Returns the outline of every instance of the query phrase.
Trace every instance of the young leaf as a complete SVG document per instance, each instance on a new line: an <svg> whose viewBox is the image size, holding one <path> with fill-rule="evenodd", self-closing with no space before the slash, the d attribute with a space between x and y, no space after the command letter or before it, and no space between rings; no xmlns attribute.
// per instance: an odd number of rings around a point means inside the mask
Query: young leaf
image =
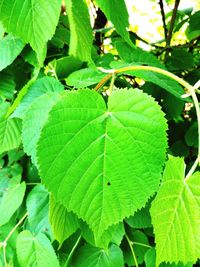
<svg viewBox="0 0 200 267"><path fill-rule="evenodd" d="M58 267L60 266L58 260L49 240L45 235L41 233L37 235L33 235L30 231L26 230L24 230L18 235L17 240L17 256L20 266L21 267L33 266L38 267Z"/></svg>
<svg viewBox="0 0 200 267"><path fill-rule="evenodd" d="M151 213L155 233L157 258L155 262L158 267L161 262L178 263L179 261L185 264L189 262L195 263L200 254L200 233L199 229L200 209L200 182L200 173L195 174L185 181L184 177L185 165L183 159L171 157L168 161L164 172L163 181L159 190L158 194L152 204Z"/></svg>
<svg viewBox="0 0 200 267"><path fill-rule="evenodd" d="M158 104L150 97L138 90L115 90L108 100L108 110L103 98L93 90L67 91L66 94L51 110L48 121L42 130L37 149L38 163L42 181L53 194L55 199L88 223L89 227L93 230L96 240L110 225L118 223L144 206L148 199L157 189L165 156L166 146L166 122Z"/></svg>
<svg viewBox="0 0 200 267"><path fill-rule="evenodd" d="M49 92L56 92L58 93L64 90L64 86L57 80L55 78L49 77L43 77L35 81L32 82L34 83L27 84L28 86L26 89L26 91L17 107L12 116L13 117L23 118L30 104L34 101L36 101L37 98L42 95ZM26 86L25 84L25 86L24 89Z"/></svg>
<svg viewBox="0 0 200 267"><path fill-rule="evenodd" d="M91 62L91 53L93 36L92 35L92 30L90 22L89 14L87 6L84 0L65 0L67 12L68 17L70 26L70 41L69 54L81 60L82 61L86 61Z"/></svg>
<svg viewBox="0 0 200 267"><path fill-rule="evenodd" d="M21 120L14 118L10 118L6 119L5 116L9 106L8 102L4 103L2 103L1 106L2 112L0 109L0 153L11 150L18 147L20 145L21 141Z"/></svg>
<svg viewBox="0 0 200 267"><path fill-rule="evenodd" d="M66 81L67 85L73 86L77 88L83 88L96 84L107 75L96 69L89 68L85 68L80 70L79 70L72 73L66 78Z"/></svg>
<svg viewBox="0 0 200 267"><path fill-rule="evenodd" d="M96 3L105 14L108 20L110 20L113 24L116 30L126 42L132 45L127 29L129 26L129 17L128 12L126 6L126 4L124 0L114 0L108 1L100 0L96 0Z"/></svg>
<svg viewBox="0 0 200 267"><path fill-rule="evenodd" d="M41 233L47 233L51 235L51 230L48 218L49 206L49 194L47 190L40 184L41 185L36 185L28 195L28 196L26 200L26 205L28 213L28 221L32 232L36 234Z"/></svg>
<svg viewBox="0 0 200 267"><path fill-rule="evenodd" d="M1 226L7 223L15 212L18 209L22 202L24 195L26 187L25 183L24 182L20 183L20 177L15 177L10 180L9 181L6 187L2 186L3 185L2 182L4 183L5 185L4 181L2 181L1 180L0 189L1 194L2 192L2 197L0 197L0 215L1 213L0 220L0 226Z"/></svg>
<svg viewBox="0 0 200 267"><path fill-rule="evenodd" d="M68 212L66 208L61 204L56 202L52 195L50 198L49 217L52 229L52 230L57 241L59 242L60 246L61 246L64 241L76 231L79 227L79 220L75 214L71 212Z"/></svg>
<svg viewBox="0 0 200 267"><path fill-rule="evenodd" d="M74 257L74 267L123 267L124 265L123 261L123 257L121 249L117 246L113 245L109 248L108 252L98 248L89 245L85 245L79 249L77 253L78 257Z"/></svg>
<svg viewBox="0 0 200 267"><path fill-rule="evenodd" d="M49 112L54 104L58 101L59 97L59 93L51 93L49 92L38 97L30 104L27 110L23 119L22 135L22 139L24 148L24 150L27 154L27 155L31 156L32 161L37 167L36 150L36 146L38 139L39 139L41 130L45 124L47 120Z"/></svg>
<svg viewBox="0 0 200 267"><path fill-rule="evenodd" d="M61 4L61 0L51 0L50 4L45 0L33 0L29 1L13 0L0 0L0 19L8 32L11 32L15 35L20 37L25 43L30 43L31 46L36 52L41 66L43 64L44 56L44 52L45 46L47 42L53 35L55 31L58 21L60 13Z"/></svg>
<svg viewBox="0 0 200 267"><path fill-rule="evenodd" d="M12 34L8 34L8 35L1 39L0 42L0 53L1 57L0 58L0 71L5 68L12 63L21 52L24 47L24 43L22 42L20 38L16 37L15 38ZM1 0L0 2L1 4Z"/></svg>
<svg viewBox="0 0 200 267"><path fill-rule="evenodd" d="M76 71L81 68L82 63L79 59L75 58L72 56L67 56L57 59L52 60L54 61L49 62L48 66L45 68L47 68L47 72L53 68L55 70L56 74L59 79L64 79L70 74L75 71Z"/></svg>

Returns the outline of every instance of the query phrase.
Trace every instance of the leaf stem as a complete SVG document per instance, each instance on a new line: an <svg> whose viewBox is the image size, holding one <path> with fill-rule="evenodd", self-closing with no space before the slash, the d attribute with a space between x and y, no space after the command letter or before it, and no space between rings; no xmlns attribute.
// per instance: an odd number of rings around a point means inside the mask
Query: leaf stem
<svg viewBox="0 0 200 267"><path fill-rule="evenodd" d="M199 158L197 156L197 158L189 171L186 176L185 179L186 180L191 176L192 176L193 173L197 167L199 162Z"/></svg>
<svg viewBox="0 0 200 267"><path fill-rule="evenodd" d="M133 243L129 238L127 234L125 232L125 237L127 241L131 251L133 257L134 263L135 266L138 267L139 266L137 260L135 253L132 246L133 244Z"/></svg>
<svg viewBox="0 0 200 267"><path fill-rule="evenodd" d="M133 242L134 245L137 245L149 248L152 248L152 246L138 242Z"/></svg>
<svg viewBox="0 0 200 267"><path fill-rule="evenodd" d="M28 215L28 212L25 213L25 214L13 228L9 233L5 239L4 242L6 243L10 237L18 227Z"/></svg>
<svg viewBox="0 0 200 267"><path fill-rule="evenodd" d="M69 254L65 264L64 267L67 267L75 250L77 247L81 239L81 235L80 234L77 240Z"/></svg>
<svg viewBox="0 0 200 267"><path fill-rule="evenodd" d="M193 173L195 169L200 161L200 111L198 99L195 91L197 90L200 85L200 81L199 81L193 86L181 78L170 72L166 70L151 66L137 66L133 65L135 66L129 66L125 67L115 70L116 69L110 70L104 70L100 67L99 69L104 72L109 74L103 78L95 88L98 91L100 87L104 84L111 78L113 73L118 74L129 71L134 70L152 71L158 73L159 73L170 78L174 80L180 84L188 90L193 100L196 112L197 117L198 129L198 152L197 159L192 167L192 171ZM190 170L189 173L191 173Z"/></svg>
<svg viewBox="0 0 200 267"><path fill-rule="evenodd" d="M7 266L6 253L6 248L8 239L9 239L14 232L18 227L24 220L28 215L28 212L27 212L12 229L9 233L5 239L2 243L3 248L3 252L4 262L5 266Z"/></svg>
<svg viewBox="0 0 200 267"><path fill-rule="evenodd" d="M94 89L96 91L97 91L110 79L113 75L113 73L110 73L102 79Z"/></svg>
<svg viewBox="0 0 200 267"><path fill-rule="evenodd" d="M112 76L110 85L108 90L109 94L109 96L112 92L114 86L115 78L115 73L113 73Z"/></svg>

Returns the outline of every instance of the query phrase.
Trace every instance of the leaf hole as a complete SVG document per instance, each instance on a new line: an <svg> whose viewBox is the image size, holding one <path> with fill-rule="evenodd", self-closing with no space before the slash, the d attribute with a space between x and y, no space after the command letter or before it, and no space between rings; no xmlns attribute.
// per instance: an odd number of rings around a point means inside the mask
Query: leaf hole
<svg viewBox="0 0 200 267"><path fill-rule="evenodd" d="M110 186L112 184L109 182L107 182L107 185Z"/></svg>

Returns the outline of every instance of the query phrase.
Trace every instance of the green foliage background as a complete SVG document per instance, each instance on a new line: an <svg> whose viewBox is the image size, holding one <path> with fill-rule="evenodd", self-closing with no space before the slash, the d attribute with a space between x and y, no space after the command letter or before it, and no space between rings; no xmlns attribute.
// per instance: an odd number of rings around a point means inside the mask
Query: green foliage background
<svg viewBox="0 0 200 267"><path fill-rule="evenodd" d="M158 5L162 38L154 43L144 36L139 36L137 30L129 24L129 11L124 0L98 0L94 1L76 0L8 0L0 0L0 266L75 267L121 267L125 266L148 267L183 267L200 266L200 207L199 140L200 114L198 101L200 73L200 11L196 8L180 9L180 0L170 1L166 0L154 1ZM167 12L167 5L171 6L171 11ZM183 40L178 40L176 36L182 36Z"/></svg>

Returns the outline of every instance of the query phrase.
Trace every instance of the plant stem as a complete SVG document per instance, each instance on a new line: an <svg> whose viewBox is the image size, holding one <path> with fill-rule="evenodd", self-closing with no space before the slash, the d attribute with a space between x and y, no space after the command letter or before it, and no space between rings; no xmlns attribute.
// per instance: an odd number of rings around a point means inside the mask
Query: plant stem
<svg viewBox="0 0 200 267"><path fill-rule="evenodd" d="M112 92L114 85L115 78L115 74L113 72L110 85L108 90L109 94L109 96Z"/></svg>
<svg viewBox="0 0 200 267"><path fill-rule="evenodd" d="M94 90L98 91L108 80L112 77L113 73L109 73L108 75L104 77L94 89Z"/></svg>
<svg viewBox="0 0 200 267"><path fill-rule="evenodd" d="M168 34L165 18L165 14L164 9L163 0L159 0L159 4L162 18L163 26L164 33L166 44L167 42L167 34Z"/></svg>
<svg viewBox="0 0 200 267"><path fill-rule="evenodd" d="M133 242L134 245L137 245L149 248L152 248L152 246L138 242Z"/></svg>
<svg viewBox="0 0 200 267"><path fill-rule="evenodd" d="M198 154L197 158L194 163L193 165L186 176L186 180L191 176L197 167L200 161L200 118L199 120L200 114L200 109L198 108L197 114L198 128ZM200 85L200 80L198 81L197 81L195 85L193 87L194 92L199 89ZM196 99L196 106L197 104L199 108L199 106L198 99ZM195 95L196 97L196 94Z"/></svg>
<svg viewBox="0 0 200 267"><path fill-rule="evenodd" d="M199 162L199 158L197 156L197 158L189 171L186 176L185 179L186 180L190 177L191 177L197 167Z"/></svg>
<svg viewBox="0 0 200 267"><path fill-rule="evenodd" d="M175 22L178 8L180 1L181 0L175 0L174 8L173 11L171 20L170 25L169 31L167 36L166 45L169 46L171 41L173 29L174 29Z"/></svg>
<svg viewBox="0 0 200 267"><path fill-rule="evenodd" d="M9 233L5 239L4 242L6 243L10 237L18 227L28 215L28 212L26 213L25 214L14 227Z"/></svg>
<svg viewBox="0 0 200 267"><path fill-rule="evenodd" d="M195 92L198 88L200 85L200 81L199 81L193 86L181 78L170 72L166 70L155 67L149 66L129 66L114 70L116 69L110 70L102 70L102 68L98 68L102 71L109 73L108 75L103 78L95 88L95 90L99 90L100 87L107 82L110 77L112 77L112 73L118 74L129 71L134 70L152 71L158 73L159 73L170 78L174 80L180 84L188 90L193 100L196 112L197 117L198 129L198 151L197 160L195 161L194 168L192 166L192 169L193 173L195 169L200 161L200 110L197 96Z"/></svg>
<svg viewBox="0 0 200 267"><path fill-rule="evenodd" d="M68 265L73 254L79 243L81 239L81 235L80 235L77 240L69 254L65 264L64 267L68 267Z"/></svg>
<svg viewBox="0 0 200 267"><path fill-rule="evenodd" d="M125 232L125 237L127 241L131 251L133 257L134 263L135 266L138 267L139 266L137 260L135 253L132 246L133 244L133 243L129 238Z"/></svg>
<svg viewBox="0 0 200 267"><path fill-rule="evenodd" d="M3 242L3 254L5 266L7 266L6 253L6 248L8 239L9 239L14 232L23 221L28 215L28 211L19 221L12 229L7 236Z"/></svg>

